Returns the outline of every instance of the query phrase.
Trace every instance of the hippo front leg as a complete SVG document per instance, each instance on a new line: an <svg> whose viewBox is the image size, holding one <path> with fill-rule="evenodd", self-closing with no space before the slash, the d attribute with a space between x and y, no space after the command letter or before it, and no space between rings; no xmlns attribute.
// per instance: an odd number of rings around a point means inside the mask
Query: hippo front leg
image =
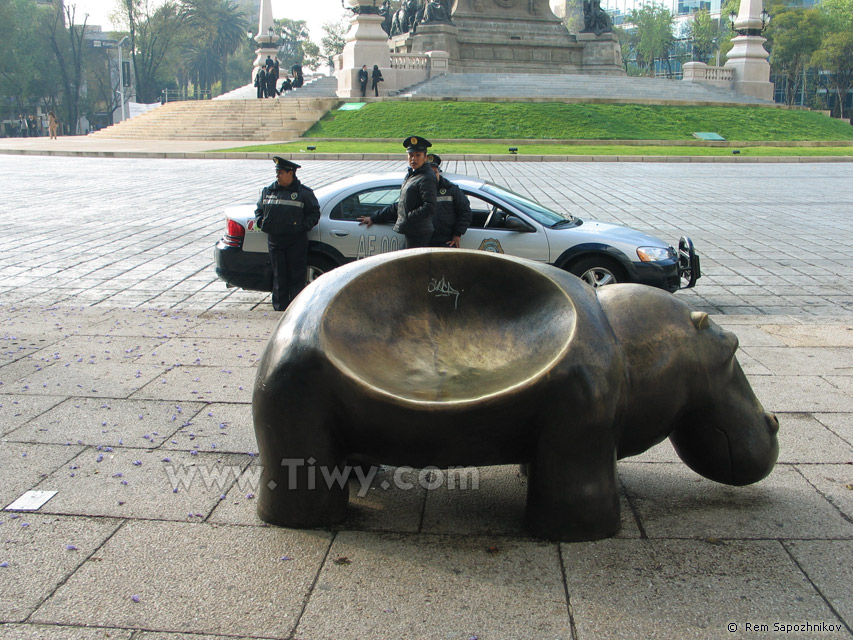
<svg viewBox="0 0 853 640"><path fill-rule="evenodd" d="M305 528L326 526L340 522L346 518L348 493L344 474L345 454L335 436L328 398L299 385L283 390L281 384L269 389L256 386L253 402L253 416L262 469L258 494L257 511L260 518L266 522L286 527ZM315 389L328 389L318 384Z"/></svg>
<svg viewBox="0 0 853 640"><path fill-rule="evenodd" d="M612 422L580 422L571 417L572 424L567 424L566 413L551 419L542 430L529 469L527 504L525 518L526 528L535 536L567 542L593 540L609 537L617 533L620 525L620 508L616 475L616 458Z"/></svg>

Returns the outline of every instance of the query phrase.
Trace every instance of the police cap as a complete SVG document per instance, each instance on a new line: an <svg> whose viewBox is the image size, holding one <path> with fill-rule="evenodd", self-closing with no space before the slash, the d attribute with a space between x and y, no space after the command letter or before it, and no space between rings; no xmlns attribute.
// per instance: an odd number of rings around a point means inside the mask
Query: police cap
<svg viewBox="0 0 853 640"><path fill-rule="evenodd" d="M418 136L409 136L403 141L403 145L408 152L419 151L425 151L433 145L425 138Z"/></svg>
<svg viewBox="0 0 853 640"><path fill-rule="evenodd" d="M433 153L427 155L427 161L431 163L435 167L440 167L442 161L440 156L437 154L431 154Z"/></svg>
<svg viewBox="0 0 853 640"><path fill-rule="evenodd" d="M283 170L290 171L294 171L302 166L281 157L276 156L272 158L275 165L276 171Z"/></svg>

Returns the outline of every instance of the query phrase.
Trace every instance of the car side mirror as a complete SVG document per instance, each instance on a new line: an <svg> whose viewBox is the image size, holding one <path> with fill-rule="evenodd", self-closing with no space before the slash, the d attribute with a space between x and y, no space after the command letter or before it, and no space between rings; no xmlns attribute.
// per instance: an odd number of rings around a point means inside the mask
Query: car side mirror
<svg viewBox="0 0 853 640"><path fill-rule="evenodd" d="M531 232L535 230L530 225L513 214L508 214L504 221L504 229L521 232Z"/></svg>

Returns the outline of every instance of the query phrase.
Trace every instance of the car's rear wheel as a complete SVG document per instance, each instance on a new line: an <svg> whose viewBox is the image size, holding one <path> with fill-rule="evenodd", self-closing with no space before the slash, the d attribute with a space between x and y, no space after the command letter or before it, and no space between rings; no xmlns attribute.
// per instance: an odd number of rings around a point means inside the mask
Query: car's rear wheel
<svg viewBox="0 0 853 640"><path fill-rule="evenodd" d="M307 264L306 281L310 284L314 280L325 273L339 266L331 259L324 255L316 253L309 253Z"/></svg>
<svg viewBox="0 0 853 640"><path fill-rule="evenodd" d="M627 280L621 267L613 260L604 256L590 256L579 260L570 265L568 269L570 273L575 275L594 287L604 286L620 282L624 282Z"/></svg>

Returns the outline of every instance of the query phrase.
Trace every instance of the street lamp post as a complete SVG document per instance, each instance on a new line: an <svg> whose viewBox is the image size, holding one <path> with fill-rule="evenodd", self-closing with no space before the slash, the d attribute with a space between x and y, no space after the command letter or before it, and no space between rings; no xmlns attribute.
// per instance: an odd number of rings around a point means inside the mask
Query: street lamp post
<svg viewBox="0 0 853 640"><path fill-rule="evenodd" d="M126 119L125 110L124 87L122 51L122 47L129 36L126 36L119 41L117 46L118 50L119 69L120 85L119 89L121 110L121 120Z"/></svg>

